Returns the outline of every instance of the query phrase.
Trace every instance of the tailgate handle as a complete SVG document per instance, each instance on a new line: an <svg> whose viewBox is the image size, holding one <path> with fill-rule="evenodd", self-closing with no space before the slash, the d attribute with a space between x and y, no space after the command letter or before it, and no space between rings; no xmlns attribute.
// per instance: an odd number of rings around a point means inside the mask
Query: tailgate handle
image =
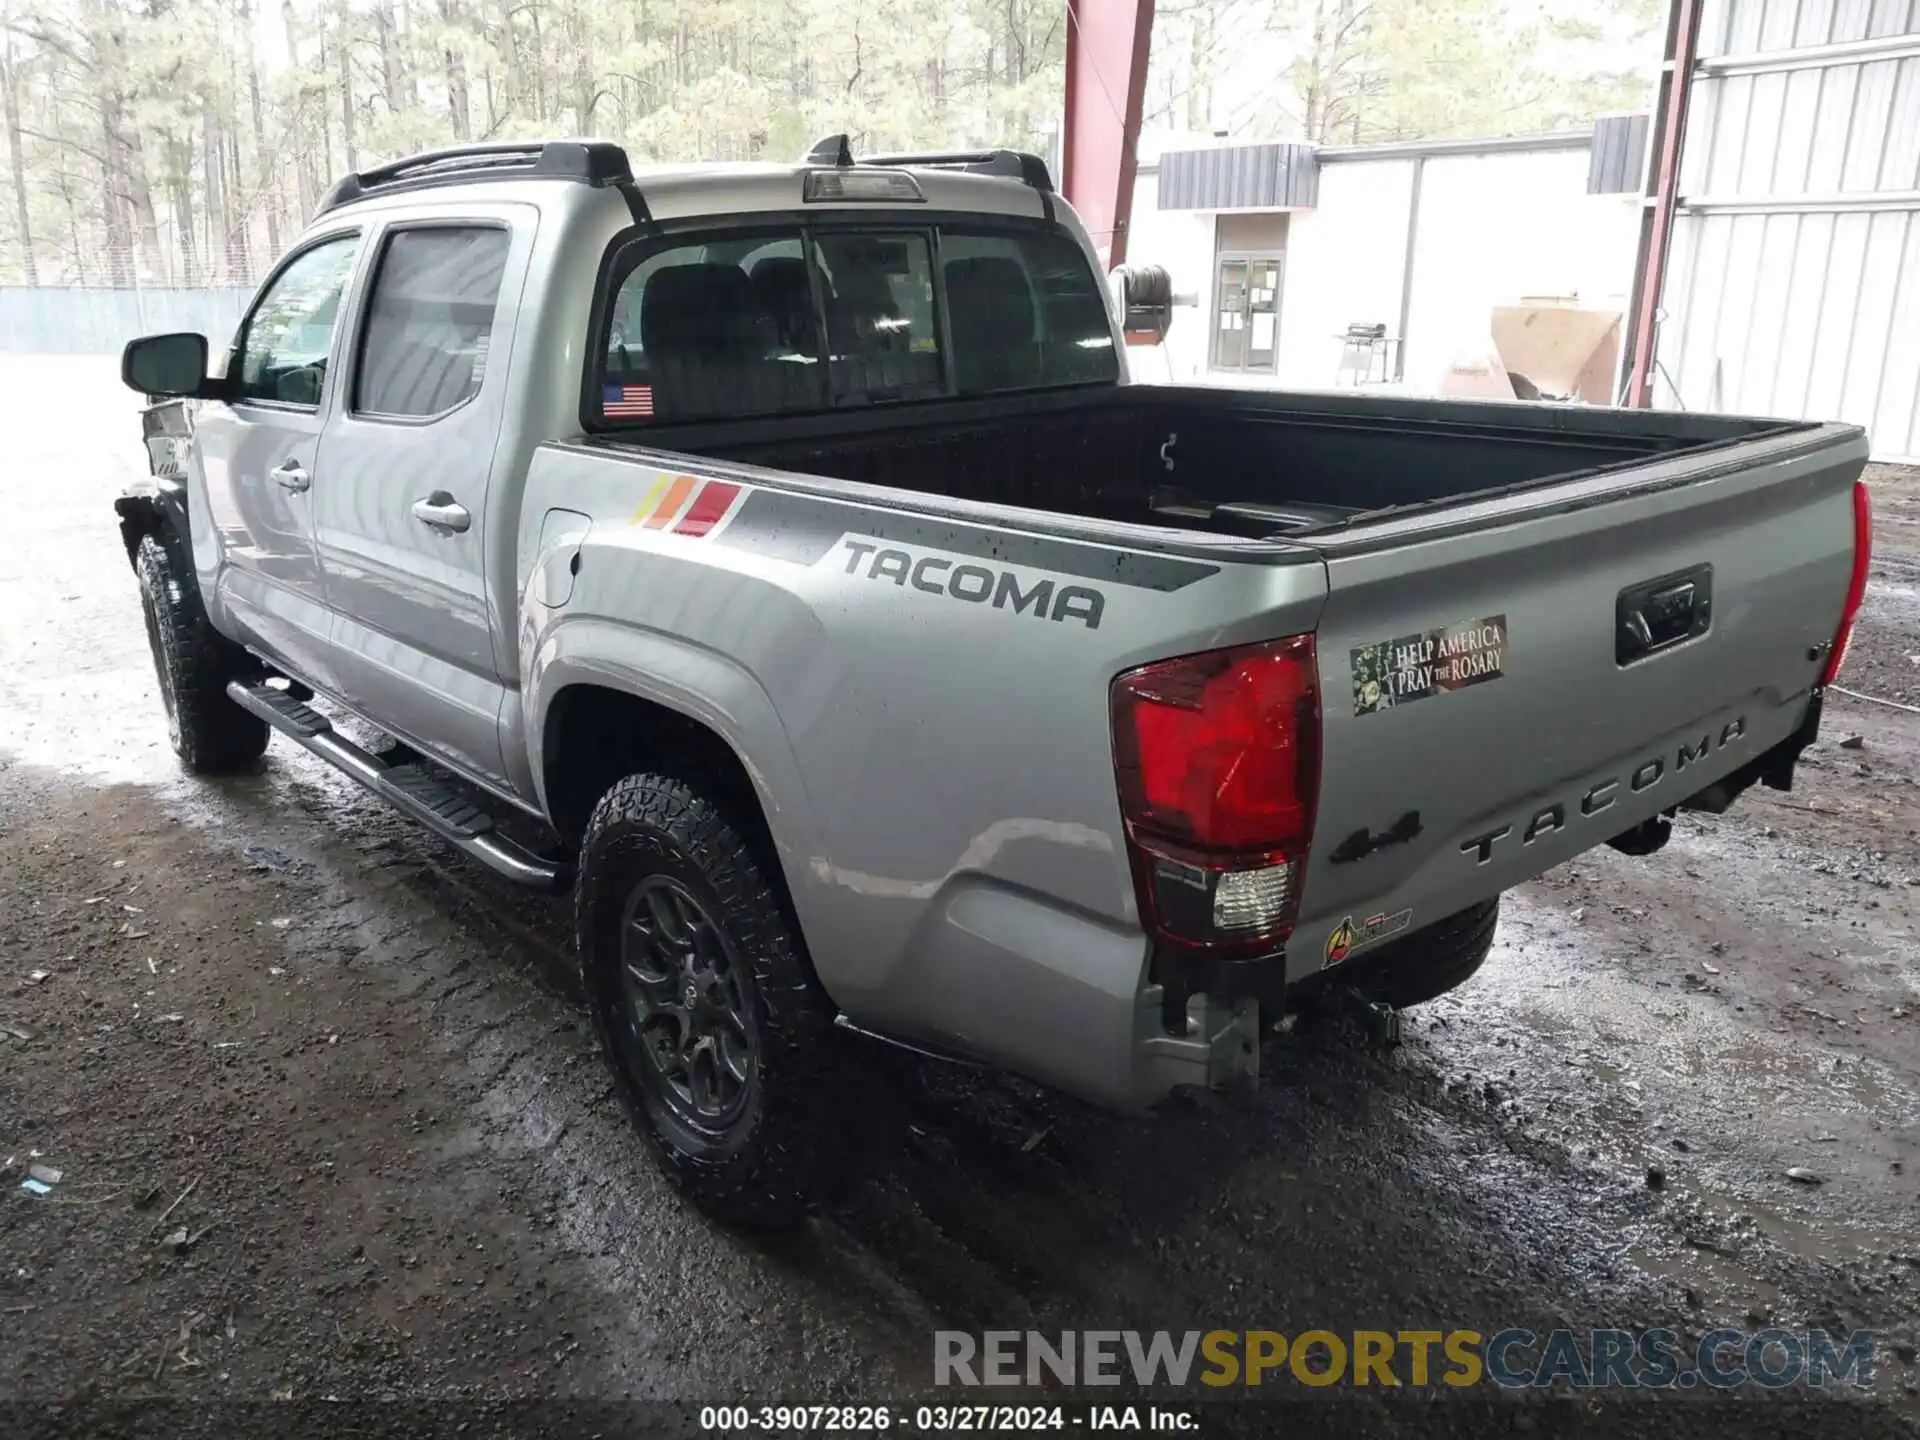
<svg viewBox="0 0 1920 1440"><path fill-rule="evenodd" d="M1616 603L1616 662L1623 668L1706 633L1711 625L1711 565L1703 565L1621 590Z"/></svg>

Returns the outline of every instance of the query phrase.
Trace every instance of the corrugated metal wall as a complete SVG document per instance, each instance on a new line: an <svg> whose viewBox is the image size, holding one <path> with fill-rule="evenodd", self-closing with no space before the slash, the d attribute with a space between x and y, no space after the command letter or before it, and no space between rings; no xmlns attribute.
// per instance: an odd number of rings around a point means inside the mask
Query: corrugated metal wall
<svg viewBox="0 0 1920 1440"><path fill-rule="evenodd" d="M1311 207L1318 202L1318 163L1312 146L1297 143L1271 143L1163 153L1160 159L1156 202L1162 209L1201 209Z"/></svg>
<svg viewBox="0 0 1920 1440"><path fill-rule="evenodd" d="M1588 192L1592 194L1639 193L1644 187L1646 168L1646 150L1651 121L1649 113L1639 113L1597 117L1589 150Z"/></svg>
<svg viewBox="0 0 1920 1440"><path fill-rule="evenodd" d="M1920 0L1707 0L1681 170L1680 200L1663 299L1655 393L1656 404L1818 419L1844 419L1869 427L1876 457L1920 458Z"/></svg>

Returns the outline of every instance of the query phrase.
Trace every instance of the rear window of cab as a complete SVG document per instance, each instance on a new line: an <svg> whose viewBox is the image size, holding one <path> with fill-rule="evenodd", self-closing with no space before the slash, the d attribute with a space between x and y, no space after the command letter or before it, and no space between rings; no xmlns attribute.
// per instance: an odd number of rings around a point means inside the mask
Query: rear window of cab
<svg viewBox="0 0 1920 1440"><path fill-rule="evenodd" d="M595 397L604 425L772 415L917 399L1112 382L1119 377L1104 292L1078 243L1060 231L914 225L832 229L797 225L669 236L630 247L614 266Z"/></svg>

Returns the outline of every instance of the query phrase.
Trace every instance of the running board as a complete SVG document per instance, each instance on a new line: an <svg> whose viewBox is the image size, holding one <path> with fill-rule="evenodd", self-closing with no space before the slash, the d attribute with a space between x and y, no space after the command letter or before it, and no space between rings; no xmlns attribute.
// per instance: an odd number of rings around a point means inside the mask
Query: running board
<svg viewBox="0 0 1920 1440"><path fill-rule="evenodd" d="M389 765L337 733L326 716L285 692L260 684L247 684L237 680L229 683L226 692L236 703L392 805L404 815L437 834L489 868L517 883L544 889L562 889L570 880L565 868L526 849L500 834L492 819L463 790L442 782L418 764Z"/></svg>

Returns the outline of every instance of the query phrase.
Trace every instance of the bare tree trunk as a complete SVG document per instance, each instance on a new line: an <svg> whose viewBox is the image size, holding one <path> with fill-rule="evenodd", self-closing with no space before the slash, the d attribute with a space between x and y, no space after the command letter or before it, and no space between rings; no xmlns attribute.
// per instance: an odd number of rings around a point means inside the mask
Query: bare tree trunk
<svg viewBox="0 0 1920 1440"><path fill-rule="evenodd" d="M533 43L531 53L533 89L533 114L531 118L537 123L544 123L549 113L545 84L545 53L538 0L527 0L525 8L531 19Z"/></svg>
<svg viewBox="0 0 1920 1440"><path fill-rule="evenodd" d="M310 111L313 104L313 88L302 80L294 97L295 110L284 131L282 145L292 147L295 156L297 221L303 222L312 212L331 164L324 115L318 125L318 155L313 144L316 129ZM291 0L280 0L280 12L288 58L294 71L303 77L310 73L301 58L302 34ZM324 30L322 30L320 55L316 63L323 71L325 64Z"/></svg>
<svg viewBox="0 0 1920 1440"><path fill-rule="evenodd" d="M339 9L339 39L336 47L338 66L345 166L345 172L357 171L357 155L354 133L354 109L349 32L350 16L346 3L342 0Z"/></svg>
<svg viewBox="0 0 1920 1440"><path fill-rule="evenodd" d="M1308 79L1303 89L1303 118L1304 138L1310 143L1317 144L1325 142L1323 121L1326 104L1324 69L1327 63L1326 49L1327 31L1326 0L1321 0L1316 4L1309 44Z"/></svg>
<svg viewBox="0 0 1920 1440"><path fill-rule="evenodd" d="M24 81L14 56L12 31L4 30L4 49L0 51L0 100L3 104L8 135L9 162L16 209L15 226L20 246L21 264L26 284L37 287L39 279L34 249L25 169L20 94ZM11 18L0 14L0 22Z"/></svg>
<svg viewBox="0 0 1920 1440"><path fill-rule="evenodd" d="M126 35L117 16L107 22L95 42L94 75L103 127L107 133L109 166L118 172L118 183L131 207L141 260L148 274L165 282L168 272L161 248L153 194L138 130L127 126L126 106L128 101Z"/></svg>
<svg viewBox="0 0 1920 1440"><path fill-rule="evenodd" d="M463 144L472 141L471 103L464 56L458 46L449 44L443 50L442 59L449 99L450 117L456 140ZM451 30L459 24L454 0L440 0L439 14L443 24Z"/></svg>
<svg viewBox="0 0 1920 1440"><path fill-rule="evenodd" d="M157 216L143 151L136 139L126 146L126 160L135 220L138 227L143 260L150 274L156 275L164 282L168 276L168 268L161 248Z"/></svg>
<svg viewBox="0 0 1920 1440"><path fill-rule="evenodd" d="M225 248L230 201L228 180L223 152L212 111L211 101L203 102L201 147L205 189L206 242L204 268L208 281L215 279L216 259Z"/></svg>
<svg viewBox="0 0 1920 1440"><path fill-rule="evenodd" d="M179 276L181 285L192 286L199 283L200 277L195 231L195 221L191 190L191 151L189 142L184 142L169 134L165 141L168 164L167 188L170 194L173 224L177 235L181 262Z"/></svg>
<svg viewBox="0 0 1920 1440"><path fill-rule="evenodd" d="M490 116L490 129L500 124L500 115L510 114L517 109L522 89L519 61L519 49L514 28L514 0L500 0L500 20L502 79L499 115Z"/></svg>
<svg viewBox="0 0 1920 1440"><path fill-rule="evenodd" d="M400 90L403 106L408 110L417 109L420 104L418 77L419 67L415 59L411 13L405 0L396 0L396 21L399 40L399 60Z"/></svg>
<svg viewBox="0 0 1920 1440"><path fill-rule="evenodd" d="M151 185L137 133L128 134L125 111L126 97L121 87L123 37L116 32L104 41L110 63L96 69L99 110L106 144L105 155L110 176L109 186L122 196L132 211L132 230L126 237L129 264L136 235L141 261L148 275L165 282L168 270L161 250Z"/></svg>
<svg viewBox="0 0 1920 1440"><path fill-rule="evenodd" d="M593 132L593 114L596 98L593 67L589 53L588 23L584 7L576 0L568 15L569 40L574 51L574 85L578 132L584 136Z"/></svg>
<svg viewBox="0 0 1920 1440"><path fill-rule="evenodd" d="M381 0L373 7L372 16L382 69L383 92L389 114L399 113L403 107L399 49L393 0Z"/></svg>
<svg viewBox="0 0 1920 1440"><path fill-rule="evenodd" d="M77 282L84 285L87 278L85 261L87 252L82 240L79 217L80 208L72 189L71 176L62 157L58 171L58 188L69 223L73 254L74 274ZM56 104L55 115L56 129L59 122L59 112Z"/></svg>
<svg viewBox="0 0 1920 1440"><path fill-rule="evenodd" d="M99 98L103 148L103 187L102 202L107 240L107 265L112 284L123 287L132 285L134 273L134 236L128 213L127 173L123 142L118 130L119 106L117 98L103 92Z"/></svg>
<svg viewBox="0 0 1920 1440"><path fill-rule="evenodd" d="M251 0L240 0L242 27L247 37L247 71L255 156L260 174L260 199L264 209L270 260L278 256L280 249L280 215L282 192L279 180L280 170L268 150L257 55L254 49ZM249 252L249 282L251 278L251 256Z"/></svg>

